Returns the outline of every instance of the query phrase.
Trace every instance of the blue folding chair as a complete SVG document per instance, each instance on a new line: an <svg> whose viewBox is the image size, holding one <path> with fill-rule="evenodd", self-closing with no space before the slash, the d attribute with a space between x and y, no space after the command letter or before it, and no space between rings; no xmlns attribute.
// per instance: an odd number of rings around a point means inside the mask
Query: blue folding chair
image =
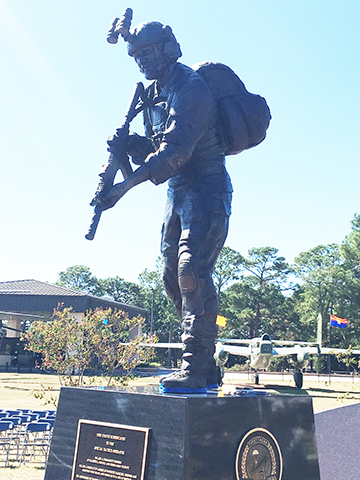
<svg viewBox="0 0 360 480"><path fill-rule="evenodd" d="M23 425L31 422L31 417L28 415L23 415L19 414L17 415L13 415L7 418L8 419L15 422L13 423L18 426L18 430L24 430Z"/></svg>
<svg viewBox="0 0 360 480"><path fill-rule="evenodd" d="M28 420L22 416L15 416L15 415L11 417L7 417L7 418L3 420L8 421L6 420L13 422L14 424L15 429L17 432L21 432L23 423L27 422L25 421L31 421L29 420Z"/></svg>
<svg viewBox="0 0 360 480"><path fill-rule="evenodd" d="M29 416L23 415L14 415L6 419L14 423L14 432L13 436L19 446L22 443L28 423L30 423L31 419ZM16 455L16 460L18 460L19 454L18 450L17 448Z"/></svg>
<svg viewBox="0 0 360 480"><path fill-rule="evenodd" d="M49 415L49 411L47 410L34 410L31 412L28 413L35 414L39 415L39 420L43 418L45 418Z"/></svg>
<svg viewBox="0 0 360 480"><path fill-rule="evenodd" d="M15 448L17 452L17 459L19 454L19 442L17 437L14 433L14 424L12 421L0 420L0 463L4 462L5 467L8 465L9 457L12 449Z"/></svg>
<svg viewBox="0 0 360 480"><path fill-rule="evenodd" d="M18 410L7 409L3 411L7 412L10 415L8 416L17 415L21 412Z"/></svg>
<svg viewBox="0 0 360 480"><path fill-rule="evenodd" d="M40 416L38 413L28 413L23 415L26 416L30 417L31 421L32 422L38 420L39 420Z"/></svg>
<svg viewBox="0 0 360 480"><path fill-rule="evenodd" d="M51 425L46 422L32 422L27 425L21 449L20 465L24 465L27 463L43 463L45 467L48 459L51 437Z"/></svg>
<svg viewBox="0 0 360 480"><path fill-rule="evenodd" d="M44 423L48 423L52 426L50 427L53 428L55 423L55 418L51 418L47 417L46 418L42 418L38 420L38 424L39 422Z"/></svg>

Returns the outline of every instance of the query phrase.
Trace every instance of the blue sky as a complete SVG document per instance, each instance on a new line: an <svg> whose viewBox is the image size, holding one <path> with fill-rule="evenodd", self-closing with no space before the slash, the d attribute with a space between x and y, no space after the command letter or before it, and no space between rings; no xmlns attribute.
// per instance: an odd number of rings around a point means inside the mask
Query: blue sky
<svg viewBox="0 0 360 480"><path fill-rule="evenodd" d="M322 243L339 243L350 230L350 221L359 208L359 140L360 32L359 25L360 3L356 0L229 0L209 2L184 0L179 2L134 0L128 4L113 0L0 0L0 51L2 62L0 123L1 195L0 281L33 278L44 281L56 282L58 272L76 264L87 265L97 277L119 276L134 282L144 268L152 269L159 254L160 234L167 185L143 184L129 192L114 209L104 213L95 239L91 243L84 238L92 213L89 203L96 188L100 166L107 157L106 140L121 123L135 82L143 79L133 60L127 56L125 44L110 45L106 41L107 30L113 17L120 16L127 5L134 9L133 26L144 21L156 20L171 25L183 51L182 62L188 65L207 60L223 62L235 70L249 90L266 97L273 116L266 140L256 148L226 159L235 190L228 245L244 254L253 246L273 246L291 263L298 253ZM141 119L134 121L133 129L142 134Z"/></svg>

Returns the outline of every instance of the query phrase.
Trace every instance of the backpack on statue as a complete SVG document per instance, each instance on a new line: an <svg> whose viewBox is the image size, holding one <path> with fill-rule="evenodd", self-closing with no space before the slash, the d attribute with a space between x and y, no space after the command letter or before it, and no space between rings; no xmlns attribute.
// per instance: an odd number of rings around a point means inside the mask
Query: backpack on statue
<svg viewBox="0 0 360 480"><path fill-rule="evenodd" d="M244 84L236 74L228 67L220 63L204 62L191 66L195 71L202 76L209 88L215 101L219 124L225 148L225 155L235 155L260 143L265 139L267 129L271 119L271 113L265 99L259 95L248 92Z"/></svg>

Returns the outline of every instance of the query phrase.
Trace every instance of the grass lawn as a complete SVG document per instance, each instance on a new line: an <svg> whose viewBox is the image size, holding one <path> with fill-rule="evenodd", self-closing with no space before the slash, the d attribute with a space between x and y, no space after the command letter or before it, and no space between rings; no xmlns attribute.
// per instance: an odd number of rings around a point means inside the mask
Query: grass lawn
<svg viewBox="0 0 360 480"><path fill-rule="evenodd" d="M49 406L44 407L44 401L36 398L30 393L34 390L42 390L41 386L51 387L55 396L58 396L60 389L60 383L57 375L9 373L0 373L0 408L26 408L35 410L38 409L52 408Z"/></svg>
<svg viewBox="0 0 360 480"><path fill-rule="evenodd" d="M308 395L312 397L315 412L336 408L360 402L360 383L358 378L356 381L340 382L333 378L330 382L324 378L304 376L304 389L300 390L293 387L292 378L288 377L281 380L272 381L267 380L266 388L276 393L300 395ZM44 399L37 399L31 392L35 390L41 390L42 386L51 388L47 395L59 396L60 384L57 375L32 374L0 373L0 408L19 408L40 409L53 408L53 405L44 405ZM7 468L0 467L0 480L43 480L45 472L44 468L25 466L20 468L15 465ZM159 384L159 378L153 377L135 379L131 384L136 385L155 385ZM229 389L233 385L237 383L245 384L251 381L242 378L240 383L233 375L224 378L224 386Z"/></svg>
<svg viewBox="0 0 360 480"><path fill-rule="evenodd" d="M25 466L23 467L5 467L7 468L0 467L0 476L1 480L43 480L45 473L45 469L40 467L35 467Z"/></svg>

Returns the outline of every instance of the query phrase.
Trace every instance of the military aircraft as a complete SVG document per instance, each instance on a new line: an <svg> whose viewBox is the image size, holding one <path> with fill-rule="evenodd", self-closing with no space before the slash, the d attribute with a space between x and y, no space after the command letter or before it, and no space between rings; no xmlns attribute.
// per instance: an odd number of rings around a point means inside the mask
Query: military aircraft
<svg viewBox="0 0 360 480"><path fill-rule="evenodd" d="M301 342L273 341L269 334L265 333L260 338L244 339L217 339L215 345L215 352L214 357L217 365L220 369L222 377L224 373L224 367L228 360L229 354L247 357L249 366L254 370L254 383L259 385L259 370L267 370L273 358L280 356L289 357L290 361L293 367L295 386L301 390L303 382L303 369L307 365L310 355L316 355L320 353L319 346L315 343ZM183 346L181 343L155 343L150 346L158 348L166 348L177 349Z"/></svg>
<svg viewBox="0 0 360 480"><path fill-rule="evenodd" d="M293 367L295 386L301 390L303 382L303 370L306 366L311 355L317 355L321 353L319 347L316 343L302 342L292 342L288 341L272 340L269 334L265 333L260 338L244 339L218 339L216 343L215 359L218 366L222 369L228 360L229 354L243 356L247 357L249 365L254 371L254 383L258 385L259 381L258 370L267 370L273 358L282 356L289 358Z"/></svg>
<svg viewBox="0 0 360 480"><path fill-rule="evenodd" d="M228 360L229 354L247 357L249 365L254 371L254 383L259 384L259 375L258 370L268 370L271 360L275 357L288 357L293 368L293 375L295 384L298 389L301 389L303 385L303 369L306 367L311 356L315 355L336 354L341 353L360 354L360 350L353 350L349 351L344 349L328 348L322 347L322 320L320 314L318 319L317 342L288 341L284 340L272 340L269 334L265 333L260 337L249 339L222 339L220 338L216 340L214 358L223 375L224 370L224 366ZM152 345L159 348L182 348L182 343L160 343Z"/></svg>
<svg viewBox="0 0 360 480"><path fill-rule="evenodd" d="M341 354L360 355L360 350L353 349L349 350L329 347L325 349L322 345L322 318L320 313L318 317L317 334L317 338L316 342L289 341L283 340L272 340L269 334L265 333L259 338L246 339L217 339L215 357L218 366L222 369L228 359L229 354L244 356L248 358L249 365L254 371L254 383L258 385L259 381L258 370L267 370L273 357L288 357L293 368L293 374L296 387L301 389L303 384L303 369L306 367L311 356L316 355Z"/></svg>

